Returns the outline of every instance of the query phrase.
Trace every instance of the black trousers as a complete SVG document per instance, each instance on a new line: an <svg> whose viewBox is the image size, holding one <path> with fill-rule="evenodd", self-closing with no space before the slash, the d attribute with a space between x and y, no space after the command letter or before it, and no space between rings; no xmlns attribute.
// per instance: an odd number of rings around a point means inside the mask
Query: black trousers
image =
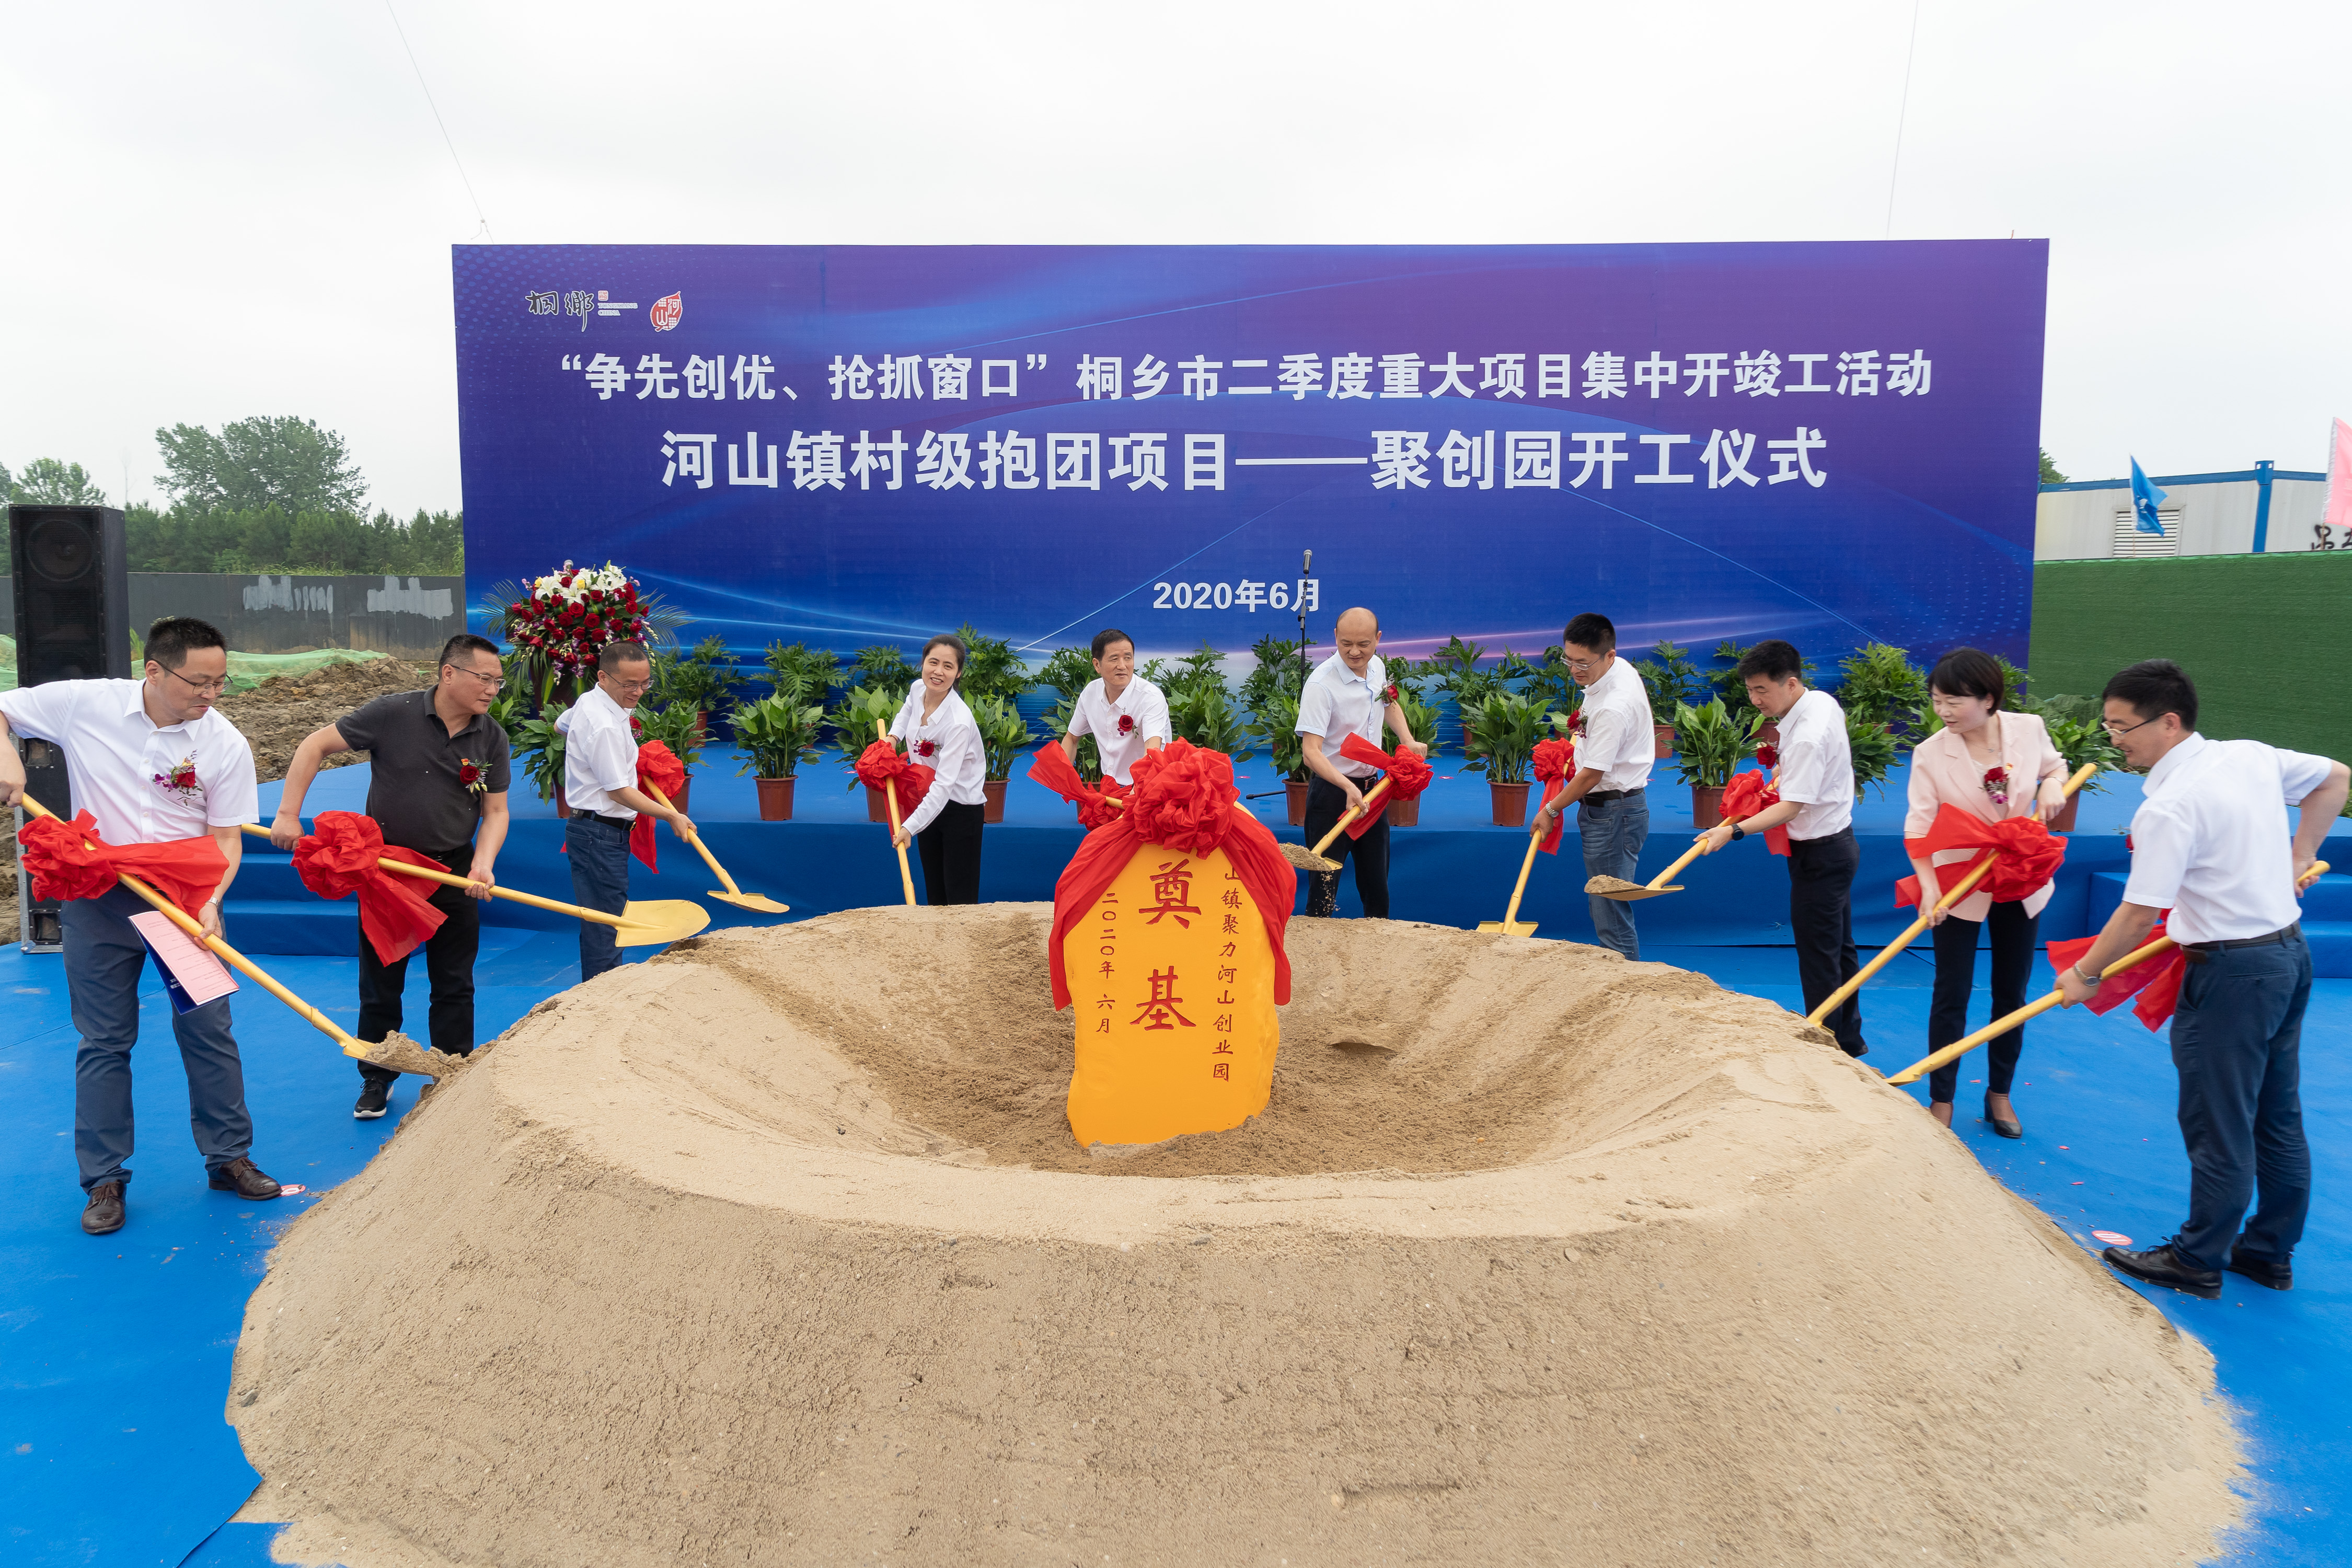
<svg viewBox="0 0 2352 1568"><path fill-rule="evenodd" d="M1852 930L1851 888L1859 862L1859 847L1850 827L1822 838L1791 841L1789 868L1790 882L1790 924L1796 946L1801 986L1807 1016L1860 968ZM1858 991L1822 1021L1851 1057L1864 1054Z"/></svg>
<svg viewBox="0 0 2352 1568"><path fill-rule="evenodd" d="M1989 928L1991 951L1991 1017L2000 1017L2023 1006L2034 961L2038 917L2027 914L2022 900L1992 903L1987 921L1978 923L1949 915L1933 932L1936 971L1927 1038L1930 1053L1964 1037L1979 932ZM2024 1043L2022 1024L1987 1043L1989 1068L1985 1080L1989 1093L2008 1094ZM1931 1101L1953 1102L1962 1058L1934 1070L1929 1076Z"/></svg>
<svg viewBox="0 0 2352 1568"><path fill-rule="evenodd" d="M423 947L430 984L429 1043L434 1048L463 1057L475 1047L475 969L479 940L479 903L461 889L436 884L429 900L444 915L443 923ZM384 965L363 932L359 939L359 1016L354 1037L366 1042L379 1042L402 1027L407 958ZM398 1074L360 1061L358 1069L366 1081L389 1084ZM436 857L460 876L470 868L470 848L456 856Z"/></svg>
<svg viewBox="0 0 2352 1568"><path fill-rule="evenodd" d="M1386 919L1390 911L1388 884L1390 826L1385 811L1360 839L1341 833L1324 853L1328 858L1354 863L1356 886L1365 917ZM1311 781L1303 828L1310 847L1331 830L1347 808L1345 793L1318 775ZM1339 872L1310 874L1306 915L1326 917L1337 915ZM1360 782L1360 789L1369 788L1373 780Z"/></svg>
<svg viewBox="0 0 2352 1568"><path fill-rule="evenodd" d="M985 805L949 802L936 819L917 836L928 905L978 904Z"/></svg>

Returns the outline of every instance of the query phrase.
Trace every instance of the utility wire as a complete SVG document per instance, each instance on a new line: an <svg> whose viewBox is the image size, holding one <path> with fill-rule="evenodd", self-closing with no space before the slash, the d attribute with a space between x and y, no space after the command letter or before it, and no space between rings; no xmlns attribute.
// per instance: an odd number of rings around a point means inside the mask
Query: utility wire
<svg viewBox="0 0 2352 1568"><path fill-rule="evenodd" d="M391 0L384 0L385 6L431 110L461 180L476 210L480 226L478 234L490 237L489 226L437 107L412 47L407 40Z"/></svg>
<svg viewBox="0 0 2352 1568"><path fill-rule="evenodd" d="M1906 47L1906 62L1890 179L1884 238L1890 239L1902 144L1907 112L1907 100L1915 55L1920 0L1915 0L1909 42Z"/></svg>

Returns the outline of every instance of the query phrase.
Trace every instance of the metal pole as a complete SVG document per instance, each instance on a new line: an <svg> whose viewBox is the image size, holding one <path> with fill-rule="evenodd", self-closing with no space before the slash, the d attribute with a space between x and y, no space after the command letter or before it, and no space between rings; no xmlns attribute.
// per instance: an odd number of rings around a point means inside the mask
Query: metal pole
<svg viewBox="0 0 2352 1568"><path fill-rule="evenodd" d="M2252 546L2252 553L2265 553L2274 466L2273 460L2259 460L2255 466L2258 497Z"/></svg>
<svg viewBox="0 0 2352 1568"><path fill-rule="evenodd" d="M1304 551L1302 565L1302 578L1297 597L1297 616L1302 668L1302 694L1304 681L1312 675L1312 662L1307 654L1307 638L1305 606L1306 579L1311 575L1312 550Z"/></svg>

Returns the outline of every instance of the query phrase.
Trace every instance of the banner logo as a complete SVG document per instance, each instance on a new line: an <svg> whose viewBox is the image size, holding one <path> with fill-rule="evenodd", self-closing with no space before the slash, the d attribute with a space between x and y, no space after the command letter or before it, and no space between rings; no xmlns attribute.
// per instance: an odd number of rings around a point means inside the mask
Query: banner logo
<svg viewBox="0 0 2352 1568"><path fill-rule="evenodd" d="M669 331L677 325L682 316L682 290L658 300L650 308L649 316L654 329L658 331Z"/></svg>

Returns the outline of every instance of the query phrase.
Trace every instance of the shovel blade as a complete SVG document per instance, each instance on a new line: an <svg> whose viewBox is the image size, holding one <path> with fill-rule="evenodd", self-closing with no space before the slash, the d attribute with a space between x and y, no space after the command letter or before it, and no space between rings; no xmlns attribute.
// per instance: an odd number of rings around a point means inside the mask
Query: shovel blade
<svg viewBox="0 0 2352 1568"><path fill-rule="evenodd" d="M1532 935L1537 929L1538 921L1488 921L1480 923L1476 930L1483 933L1498 933L1522 936Z"/></svg>
<svg viewBox="0 0 2352 1568"><path fill-rule="evenodd" d="M429 1050L395 1030L381 1042L354 1042L364 1048L360 1059L371 1066L393 1071L428 1077L436 1081L464 1067L464 1059L436 1050Z"/></svg>
<svg viewBox="0 0 2352 1568"><path fill-rule="evenodd" d="M667 944L696 935L708 926L710 918L707 910L689 900L629 901L618 918L625 923L614 929L617 945L624 947Z"/></svg>
<svg viewBox="0 0 2352 1568"><path fill-rule="evenodd" d="M1656 887L1633 883L1620 879L1605 876L1597 876L1589 879L1585 888L1586 893L1620 901L1633 901L1684 890L1681 885Z"/></svg>
<svg viewBox="0 0 2352 1568"><path fill-rule="evenodd" d="M1286 859L1294 868L1319 873L1336 873L1340 868L1339 863L1317 854L1307 846L1283 841L1277 845Z"/></svg>
<svg viewBox="0 0 2352 1568"><path fill-rule="evenodd" d="M756 912L777 914L789 912L789 906L763 896L713 889L705 894L709 898Z"/></svg>

